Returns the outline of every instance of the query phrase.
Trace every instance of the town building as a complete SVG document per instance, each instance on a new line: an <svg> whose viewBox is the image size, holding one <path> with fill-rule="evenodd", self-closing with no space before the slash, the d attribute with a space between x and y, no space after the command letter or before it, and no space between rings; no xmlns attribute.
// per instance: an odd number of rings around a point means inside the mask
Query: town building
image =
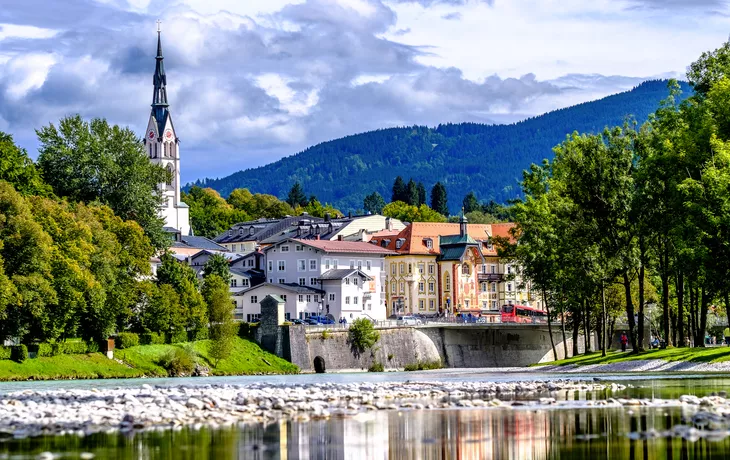
<svg viewBox="0 0 730 460"><path fill-rule="evenodd" d="M289 321L296 318L302 319L321 313L322 304L321 300L325 296L325 292L317 287L301 285L294 283L264 283L248 289L241 289L233 295L235 305L234 310L234 319L249 322L258 322L261 314L261 307L260 303L268 294L280 297L285 302L285 319Z"/></svg>
<svg viewBox="0 0 730 460"><path fill-rule="evenodd" d="M310 289L309 298L307 293L297 294L305 296L301 301L286 303L286 310L290 318L302 319L315 314L329 315L336 320L344 318L350 321L359 317L368 317L375 320L385 319L386 313L383 271L385 256L396 254L392 251L370 243L336 240L307 240L291 238L264 248L266 256L266 286L302 287ZM249 290L244 290L235 294L237 308L243 317L260 313L259 306L251 300ZM259 286L255 294L258 301L269 294L280 295L280 292L270 292Z"/></svg>
<svg viewBox="0 0 730 460"><path fill-rule="evenodd" d="M159 214L164 220L164 227L185 236L192 234L189 219L189 206L180 200L180 162L179 139L175 130L170 112L166 89L166 77L161 42L161 33L158 26L158 34L156 64L153 80L154 91L151 112L143 141L146 152L151 162L161 166L170 174L169 180L159 185L163 200L162 205L159 210Z"/></svg>
<svg viewBox="0 0 730 460"><path fill-rule="evenodd" d="M503 304L521 304L542 308L542 301L532 292L530 282L521 278L515 267L499 258L492 237L510 238L511 223L497 224L469 224L463 216L461 223L413 223L396 236L385 235L374 237L370 242L397 253L386 258L386 277L385 286L389 314L455 315L459 314L488 315L497 313Z"/></svg>

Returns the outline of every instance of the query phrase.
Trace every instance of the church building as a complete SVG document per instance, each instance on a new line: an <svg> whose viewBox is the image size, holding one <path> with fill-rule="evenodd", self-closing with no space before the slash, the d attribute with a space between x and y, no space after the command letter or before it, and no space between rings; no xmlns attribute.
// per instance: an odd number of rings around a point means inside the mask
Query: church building
<svg viewBox="0 0 730 460"><path fill-rule="evenodd" d="M166 77L164 66L161 43L160 31L158 26L158 40L155 72L153 78L154 89L152 107L150 116L144 139L145 148L150 161L163 167L170 173L170 179L167 183L159 184L163 200L159 213L165 222L165 229L172 233L178 233L183 236L190 235L191 231L189 220L189 206L180 200L180 167L179 140L174 127L170 113L166 90Z"/></svg>

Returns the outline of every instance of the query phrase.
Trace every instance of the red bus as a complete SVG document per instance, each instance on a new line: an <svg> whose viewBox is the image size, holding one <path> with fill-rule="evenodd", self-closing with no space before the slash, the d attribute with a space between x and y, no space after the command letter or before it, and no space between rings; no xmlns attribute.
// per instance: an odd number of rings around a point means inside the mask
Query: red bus
<svg viewBox="0 0 730 460"><path fill-rule="evenodd" d="M501 321L504 323L547 323L547 314L545 311L532 307L520 305L503 305L501 312Z"/></svg>

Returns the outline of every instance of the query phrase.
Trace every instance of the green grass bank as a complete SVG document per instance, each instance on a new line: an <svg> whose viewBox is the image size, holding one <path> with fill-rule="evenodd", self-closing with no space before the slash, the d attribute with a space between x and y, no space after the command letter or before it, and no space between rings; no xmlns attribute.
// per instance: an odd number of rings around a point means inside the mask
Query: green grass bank
<svg viewBox="0 0 730 460"><path fill-rule="evenodd" d="M609 351L605 357L602 357L600 352L595 352L585 355L581 355L562 360L550 362L534 364L533 367L544 366L558 366L573 365L582 366L600 364L608 364L639 360L651 360L655 359L670 362L715 363L730 361L730 347L720 346L721 347L703 348L671 348L650 350L634 354L629 352Z"/></svg>
<svg viewBox="0 0 730 460"><path fill-rule="evenodd" d="M5 359L0 360L0 381L115 378L156 377L167 377L168 373L159 363L172 349L185 347L192 350L197 363L210 369L210 375L222 376L229 375L288 374L299 373L298 367L280 358L261 349L256 343L236 337L230 358L220 361L215 368L209 356L210 340L168 345L141 345L121 350L115 350L114 356L117 360L111 360L101 353L93 353L74 355L61 355L28 359L21 363Z"/></svg>

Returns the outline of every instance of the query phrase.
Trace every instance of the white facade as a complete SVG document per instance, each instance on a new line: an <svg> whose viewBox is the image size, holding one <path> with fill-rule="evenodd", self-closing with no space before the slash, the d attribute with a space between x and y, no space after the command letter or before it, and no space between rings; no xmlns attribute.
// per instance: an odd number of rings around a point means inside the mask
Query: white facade
<svg viewBox="0 0 730 460"><path fill-rule="evenodd" d="M266 277L269 284L292 283L324 290L326 294L322 304L322 313L332 315L336 320L344 316L348 321L360 317L369 317L376 320L382 320L386 318L383 269L385 255L391 251L382 250L379 254L377 246L360 242L319 241L291 239L266 248ZM338 270L339 279L329 279L326 274L333 270ZM350 274L343 276L344 272L349 270Z"/></svg>
<svg viewBox="0 0 730 460"><path fill-rule="evenodd" d="M313 290L301 289L294 286L289 286L266 283L232 295L235 302L234 318L247 322L258 322L261 313L260 302L268 295L275 295L281 297L285 302L285 319L288 321L296 318L300 319L319 314L322 294Z"/></svg>

